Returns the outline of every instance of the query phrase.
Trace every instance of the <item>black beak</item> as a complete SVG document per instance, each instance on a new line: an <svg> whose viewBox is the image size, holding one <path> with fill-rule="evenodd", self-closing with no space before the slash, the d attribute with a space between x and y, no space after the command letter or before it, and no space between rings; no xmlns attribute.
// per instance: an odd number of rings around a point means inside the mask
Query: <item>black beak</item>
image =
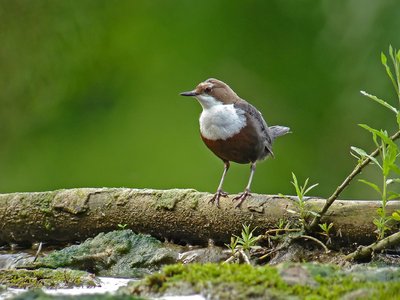
<svg viewBox="0 0 400 300"><path fill-rule="evenodd" d="M195 91L187 91L189 92L183 92L179 94L182 96L195 96L199 94Z"/></svg>

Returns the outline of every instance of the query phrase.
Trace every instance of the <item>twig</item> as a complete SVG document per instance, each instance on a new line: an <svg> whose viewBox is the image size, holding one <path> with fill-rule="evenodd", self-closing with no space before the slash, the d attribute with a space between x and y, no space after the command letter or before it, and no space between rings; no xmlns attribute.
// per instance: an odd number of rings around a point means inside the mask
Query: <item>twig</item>
<svg viewBox="0 0 400 300"><path fill-rule="evenodd" d="M302 238L311 240L315 242L323 247L325 251L325 253L329 253L330 252L328 248L327 249L326 245L316 238L312 237L313 236L304 235L300 235L296 237L295 238L295 239Z"/></svg>
<svg viewBox="0 0 400 300"><path fill-rule="evenodd" d="M241 248L239 251L239 252L241 255L246 264L252 265L251 264L249 258L246 254Z"/></svg>
<svg viewBox="0 0 400 300"><path fill-rule="evenodd" d="M271 250L267 253L260 257L259 260L262 260L279 251L285 247L287 247L287 245L283 245L281 246Z"/></svg>
<svg viewBox="0 0 400 300"><path fill-rule="evenodd" d="M371 162L371 158L367 157L353 169L353 170L345 179L342 184L338 186L332 195L327 199L325 204L320 212L313 219L307 229L310 231L314 230L318 225L321 219L325 214L329 208L338 197L341 193L349 184L355 176L359 174L362 170L365 167ZM389 138L394 141L400 137L400 131L398 131ZM380 152L380 147L373 151L370 155L370 157L376 157Z"/></svg>
<svg viewBox="0 0 400 300"><path fill-rule="evenodd" d="M33 260L33 262L37 262L36 261L42 249L42 247L43 243L41 241L38 247L37 251Z"/></svg>
<svg viewBox="0 0 400 300"><path fill-rule="evenodd" d="M281 228L279 229L273 229L266 231L265 235L268 235L272 233L277 233L282 231L289 232L298 232L302 230L299 228Z"/></svg>
<svg viewBox="0 0 400 300"><path fill-rule="evenodd" d="M236 252L235 254L231 256L222 263L224 264L232 262L235 258L236 258L237 254Z"/></svg>
<svg viewBox="0 0 400 300"><path fill-rule="evenodd" d="M373 252L379 252L389 247L394 246L398 244L400 244L400 232L397 232L387 237L368 246L361 246L355 251L349 254L344 258L349 261L354 261L370 259Z"/></svg>
<svg viewBox="0 0 400 300"><path fill-rule="evenodd" d="M223 262L223 264L230 263L236 259L242 257L242 258L246 264L251 264L250 260L246 253L242 250L244 249L238 249L235 253Z"/></svg>

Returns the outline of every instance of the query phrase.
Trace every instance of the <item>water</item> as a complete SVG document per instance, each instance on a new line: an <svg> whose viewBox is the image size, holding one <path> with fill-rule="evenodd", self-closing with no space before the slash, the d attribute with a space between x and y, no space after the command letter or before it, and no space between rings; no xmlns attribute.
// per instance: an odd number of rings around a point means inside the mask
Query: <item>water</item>
<svg viewBox="0 0 400 300"><path fill-rule="evenodd" d="M101 286L95 287L79 287L63 289L49 289L43 288L43 291L48 294L55 295L75 295L92 294L96 294L113 293L119 288L126 285L135 279L114 278L106 277L97 277L101 282ZM9 299L16 295L26 291L26 289L9 288L4 294L0 295L0 299Z"/></svg>

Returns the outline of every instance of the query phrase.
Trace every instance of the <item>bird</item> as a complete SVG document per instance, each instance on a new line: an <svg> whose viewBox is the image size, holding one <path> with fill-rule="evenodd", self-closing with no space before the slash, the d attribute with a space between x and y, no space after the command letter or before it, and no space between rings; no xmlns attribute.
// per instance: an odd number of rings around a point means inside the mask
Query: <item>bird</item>
<svg viewBox="0 0 400 300"><path fill-rule="evenodd" d="M290 128L285 126L268 126L260 112L252 105L238 96L229 85L220 80L213 78L209 78L203 82L199 83L195 89L190 91L180 93L181 96L195 97L203 108L199 120L201 137L206 146L218 157L224 162L224 168L222 176L216 192L209 202L220 208L220 198L229 196L222 188L226 175L230 166L230 162L234 162L240 164L250 164L250 174L247 186L243 192L231 200L238 201L236 207L240 207L244 200L251 195L250 189L256 167L257 162L261 161L270 156L275 157L272 148L272 144L277 137L282 136L290 132Z"/></svg>

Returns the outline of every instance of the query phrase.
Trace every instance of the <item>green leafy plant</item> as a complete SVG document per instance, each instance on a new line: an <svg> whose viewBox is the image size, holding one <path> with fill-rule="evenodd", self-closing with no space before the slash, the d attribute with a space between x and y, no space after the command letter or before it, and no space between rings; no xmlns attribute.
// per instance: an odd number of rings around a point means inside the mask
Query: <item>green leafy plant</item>
<svg viewBox="0 0 400 300"><path fill-rule="evenodd" d="M395 76L394 77L390 67L387 63L387 58L386 56L382 51L381 56L381 61L386 70L387 73L392 83L398 97L399 105L400 103L400 50L393 49L393 48L390 44L389 49L389 55L391 59L393 66L395 74Z"/></svg>
<svg viewBox="0 0 400 300"><path fill-rule="evenodd" d="M232 235L230 242L230 244L225 243L225 245L230 251L232 256L235 255L238 249L237 246L238 248L238 238L233 236Z"/></svg>
<svg viewBox="0 0 400 300"><path fill-rule="evenodd" d="M289 228L290 227L290 223L284 218L280 218L277 223L276 226L279 229Z"/></svg>
<svg viewBox="0 0 400 300"><path fill-rule="evenodd" d="M367 180L360 179L359 181L367 185L377 192L381 200L381 206L377 211L378 217L372 221L376 225L378 234L378 239L382 239L385 235L385 233L389 228L388 223L391 218L386 211L387 202L392 199L397 197L398 195L394 193L389 197L388 186L391 182L395 182L398 180L389 179L389 175L391 170L400 175L400 170L396 164L396 160L399 153L398 147L389 137L386 131L381 130L379 131L361 123L361 127L372 133L374 143L380 150L380 155L381 161L375 158L369 157L380 170L382 174L382 182L380 186ZM358 148L352 147L352 150L358 154L362 160L365 158L365 151Z"/></svg>
<svg viewBox="0 0 400 300"><path fill-rule="evenodd" d="M309 178L307 178L302 186L299 183L295 174L292 171L292 175L293 181L291 182L295 189L298 200L299 201L295 202L298 209L299 217L300 222L302 227L304 227L306 218L310 214L315 215L316 213L307 209L306 204L306 202L304 198L309 191L310 191L317 186L318 186L318 183L314 184L310 186L306 186L308 185Z"/></svg>
<svg viewBox="0 0 400 300"><path fill-rule="evenodd" d="M231 257L224 262L231 262L235 260L243 259L246 263L250 264L250 250L260 248L257 244L259 238L258 236L254 236L254 232L257 227L250 229L250 225L246 225L242 224L243 228L240 236L232 235L230 244L225 244L231 252Z"/></svg>
<svg viewBox="0 0 400 300"><path fill-rule="evenodd" d="M127 226L129 224L118 224L117 226L119 230L124 230Z"/></svg>
<svg viewBox="0 0 400 300"><path fill-rule="evenodd" d="M388 201L399 197L399 194L388 190L389 183L400 183L399 178L389 178L391 173L400 174L400 169L397 165L397 158L399 155L399 149L392 137L388 135L387 131L375 129L365 124L359 124L359 126L371 133L373 141L379 151L380 160L369 154L363 149L356 147L351 147L352 155L358 159L358 163L361 164L367 159L374 163L380 170L382 175L382 180L380 185L374 183L363 179L359 180L377 192L381 200L381 206L377 211L377 216L373 221L377 229L378 240L384 238L386 232L389 228L388 224L391 219L394 219L392 215L388 215L386 208ZM381 61L394 87L400 104L400 52L389 46L389 53L394 69L394 76L391 68L388 64L388 60L385 54L381 52ZM395 114L397 124L400 130L400 111L386 101L379 98L362 90L361 93L386 108Z"/></svg>
<svg viewBox="0 0 400 300"><path fill-rule="evenodd" d="M330 244L331 242L330 234L330 230L331 230L334 224L332 223L329 224L329 225L326 223L322 223L324 224L318 224L322 231L323 231L322 234L327 237L327 241L326 244Z"/></svg>
<svg viewBox="0 0 400 300"><path fill-rule="evenodd" d="M242 225L243 227L243 229L241 233L241 236L234 236L237 238L237 242L244 251L248 251L251 249L255 247L258 239L258 237L253 235L253 233L257 227L256 227L251 230L250 229L250 225Z"/></svg>

